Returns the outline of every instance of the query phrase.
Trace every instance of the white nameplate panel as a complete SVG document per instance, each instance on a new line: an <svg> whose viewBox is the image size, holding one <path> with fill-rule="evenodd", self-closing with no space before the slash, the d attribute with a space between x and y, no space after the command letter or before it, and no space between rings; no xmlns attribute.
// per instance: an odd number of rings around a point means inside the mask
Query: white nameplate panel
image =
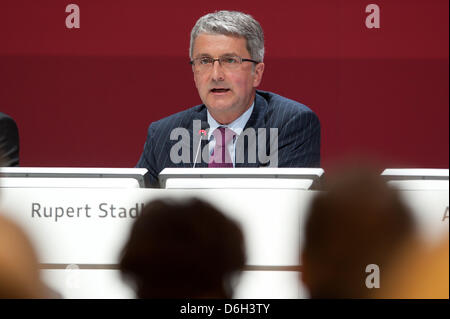
<svg viewBox="0 0 450 319"><path fill-rule="evenodd" d="M168 197L177 198L195 196L212 202L227 215L240 224L245 235L248 265L278 265L287 266L298 265L299 261L298 245L300 222L300 217L315 193L310 191L292 190L174 190L152 189L58 189L44 188L34 189L4 188L1 193L0 210L19 223L28 233L34 242L42 264L117 264L122 248L128 236L132 223L141 211L144 204L152 199Z"/></svg>
<svg viewBox="0 0 450 319"><path fill-rule="evenodd" d="M122 248L129 235L130 227L146 202L158 198L172 197L177 198L195 196L211 202L241 225L245 236L247 251L247 265L264 266L291 266L299 264L299 254L303 222L311 201L317 192L313 191L278 189L232 189L198 190L142 189L99 189L65 188L61 189L43 188L3 188L0 195L0 212L7 215L18 223L25 229L32 239L42 264L67 264L112 265L117 264ZM424 237L430 240L436 240L448 233L449 208L448 191L402 191L402 196L412 209L420 230ZM380 236L384 235L381 228Z"/></svg>

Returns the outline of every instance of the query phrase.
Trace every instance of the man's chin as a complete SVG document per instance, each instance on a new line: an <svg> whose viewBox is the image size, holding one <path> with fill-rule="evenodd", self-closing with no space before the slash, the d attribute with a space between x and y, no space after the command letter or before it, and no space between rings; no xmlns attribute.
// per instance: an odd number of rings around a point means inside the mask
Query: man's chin
<svg viewBox="0 0 450 319"><path fill-rule="evenodd" d="M221 114L225 114L229 113L229 112L231 108L230 106L211 106L207 107L209 111L212 115L214 114L216 115Z"/></svg>
<svg viewBox="0 0 450 319"><path fill-rule="evenodd" d="M208 107L208 109L219 111L226 111L232 108L232 103L228 101L214 99L214 100L209 99L206 104Z"/></svg>

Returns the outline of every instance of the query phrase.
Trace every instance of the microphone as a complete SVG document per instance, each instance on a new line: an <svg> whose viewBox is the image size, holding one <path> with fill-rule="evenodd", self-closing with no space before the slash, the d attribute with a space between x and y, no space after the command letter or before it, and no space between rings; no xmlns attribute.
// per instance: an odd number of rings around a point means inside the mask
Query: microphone
<svg viewBox="0 0 450 319"><path fill-rule="evenodd" d="M209 125L207 121L201 121L201 126L199 131L197 132L199 136L198 146L195 157L194 162L193 168L195 168L197 161L198 156L200 152L201 146L201 141L203 137L203 136L207 137L207 129L209 129Z"/></svg>

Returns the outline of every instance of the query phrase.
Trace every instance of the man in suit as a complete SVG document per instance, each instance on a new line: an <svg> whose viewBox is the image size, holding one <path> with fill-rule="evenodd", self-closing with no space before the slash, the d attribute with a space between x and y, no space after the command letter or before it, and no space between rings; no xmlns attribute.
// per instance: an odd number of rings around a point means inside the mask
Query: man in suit
<svg viewBox="0 0 450 319"><path fill-rule="evenodd" d="M320 124L316 115L306 106L273 93L256 90L261 82L264 70L264 38L262 29L259 23L249 15L233 11L220 11L205 15L198 20L191 33L190 54L195 83L203 104L167 117L150 125L146 142L137 166L146 168L150 171L152 185L158 185L158 174L167 167L320 167Z"/></svg>
<svg viewBox="0 0 450 319"><path fill-rule="evenodd" d="M0 112L0 164L3 166L19 166L19 140L18 129L16 124L14 120L9 116L5 114Z"/></svg>

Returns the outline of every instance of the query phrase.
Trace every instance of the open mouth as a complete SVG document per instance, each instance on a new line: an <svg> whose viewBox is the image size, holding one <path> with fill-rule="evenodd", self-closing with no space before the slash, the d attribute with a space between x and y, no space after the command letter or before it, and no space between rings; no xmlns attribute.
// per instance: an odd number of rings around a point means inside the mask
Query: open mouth
<svg viewBox="0 0 450 319"><path fill-rule="evenodd" d="M230 91L230 89L222 88L214 88L210 90L212 91L210 92L215 93L225 93L229 91Z"/></svg>

